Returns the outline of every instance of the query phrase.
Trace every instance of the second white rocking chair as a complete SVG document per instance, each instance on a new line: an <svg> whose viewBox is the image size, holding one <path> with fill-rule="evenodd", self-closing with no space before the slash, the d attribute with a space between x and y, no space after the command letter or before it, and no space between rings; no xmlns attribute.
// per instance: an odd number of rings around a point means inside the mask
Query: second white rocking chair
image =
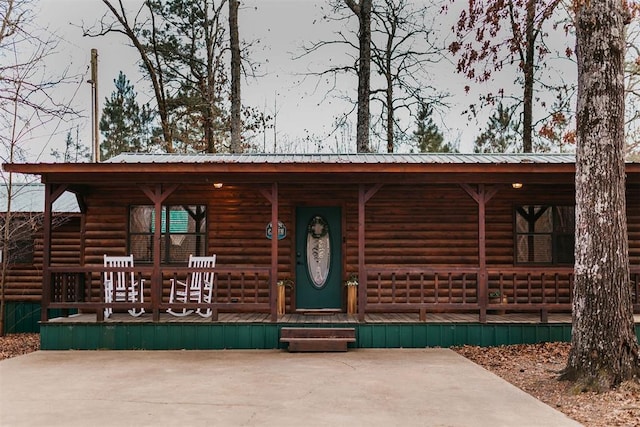
<svg viewBox="0 0 640 427"><path fill-rule="evenodd" d="M189 255L188 268L201 269L211 269L208 271L190 271L185 282L171 278L171 287L169 303L211 303L214 274L213 270L215 266L216 259L216 255L200 257ZM166 311L175 316L185 316L191 314L194 310L183 309L181 310L173 310L170 308ZM203 317L211 317L212 311L210 308L205 310L198 308L195 313Z"/></svg>

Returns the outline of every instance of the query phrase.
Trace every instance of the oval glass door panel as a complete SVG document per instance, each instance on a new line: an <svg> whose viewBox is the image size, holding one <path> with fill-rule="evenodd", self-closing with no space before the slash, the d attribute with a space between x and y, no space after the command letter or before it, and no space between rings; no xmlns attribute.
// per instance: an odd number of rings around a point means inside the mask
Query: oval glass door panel
<svg viewBox="0 0 640 427"><path fill-rule="evenodd" d="M317 288L321 288L325 286L329 273L330 268L331 252L329 234L329 226L327 220L321 216L317 215L311 219L307 228L307 266L309 275L313 284Z"/></svg>

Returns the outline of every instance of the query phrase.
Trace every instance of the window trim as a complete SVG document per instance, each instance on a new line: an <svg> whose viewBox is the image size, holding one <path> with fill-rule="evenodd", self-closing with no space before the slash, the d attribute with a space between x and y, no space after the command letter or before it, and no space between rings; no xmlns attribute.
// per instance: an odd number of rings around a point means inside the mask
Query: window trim
<svg viewBox="0 0 640 427"><path fill-rule="evenodd" d="M174 204L163 204L161 207L163 212L170 212L173 208L180 207L184 211L195 221L204 221L204 230L201 232L169 232L171 225L171 216L165 214L165 222L161 221L163 226L161 230L161 237L164 241L164 251L161 251L160 265L178 265L184 262L170 259L171 244L169 244L172 236L178 235L183 236L195 236L197 243L199 238L204 239L204 247L201 255L198 250L199 245L196 245L196 250L193 255L196 256L202 256L208 253L208 206L205 204L192 204L188 203L180 204L172 203ZM149 265L154 263L153 256L153 237L156 231L144 232L132 232L131 227L131 217L132 209L138 207L150 207L153 216L155 213L155 208L153 204L132 204L128 206L127 221L127 249L129 253L133 253L131 246L132 244L132 236L147 236L151 237L151 251L149 260L142 260L134 257L135 261L143 265ZM195 208L196 213L189 209L191 207ZM155 222L152 222L151 226L155 227ZM201 212L196 212L201 208Z"/></svg>
<svg viewBox="0 0 640 427"><path fill-rule="evenodd" d="M557 223L558 208L571 208L574 213L574 224L575 222L575 205L565 204L527 203L529 204L518 204L513 206L513 264L516 266L574 266L575 260L568 262L562 262L558 260L559 256L558 243L560 238L566 236L571 236L575 246L575 231L569 233L557 231L556 225ZM519 236L551 236L551 262L519 261L518 244ZM551 209L552 219L552 230L549 232L519 232L517 221L520 214L519 210L527 206L540 207L544 207ZM574 254L571 254L571 258L574 258Z"/></svg>

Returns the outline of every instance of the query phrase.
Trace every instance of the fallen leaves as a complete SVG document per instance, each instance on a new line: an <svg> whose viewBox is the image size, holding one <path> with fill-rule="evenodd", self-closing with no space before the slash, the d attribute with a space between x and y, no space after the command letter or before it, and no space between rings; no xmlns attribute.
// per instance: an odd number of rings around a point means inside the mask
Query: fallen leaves
<svg viewBox="0 0 640 427"><path fill-rule="evenodd" d="M0 336L0 360L6 359L36 351L40 348L40 338L39 334L33 333L22 333L20 334L8 334L4 336Z"/></svg>
<svg viewBox="0 0 640 427"><path fill-rule="evenodd" d="M486 348L471 346L455 347L453 350L518 387L524 391L588 427L631 426L640 426L640 384L633 382L625 383L616 389L605 393L586 393L574 394L571 390L571 383L558 381L557 377L566 364L570 347L569 343L540 343L527 345L516 345Z"/></svg>

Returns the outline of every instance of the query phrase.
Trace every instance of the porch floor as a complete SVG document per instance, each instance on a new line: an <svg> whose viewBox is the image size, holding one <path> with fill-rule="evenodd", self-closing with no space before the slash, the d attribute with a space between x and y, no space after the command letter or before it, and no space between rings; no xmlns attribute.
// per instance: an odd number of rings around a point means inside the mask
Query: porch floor
<svg viewBox="0 0 640 427"><path fill-rule="evenodd" d="M479 323L478 313L427 313L426 322L420 322L418 313L386 313L366 314L364 321L359 321L356 315L349 315L345 313L333 313L329 314L286 314L279 317L276 323L297 324L326 324L365 324L414 323L418 324L429 323ZM184 317L178 317L165 313L160 313L160 323L271 323L270 314L264 313L220 313L216 321L209 318L203 318L196 314L192 314ZM541 323L539 313L507 313L505 314L487 314L487 323L496 324L522 323L533 324ZM105 323L152 323L152 315L146 313L138 317L133 317L126 313L114 313L109 319L105 319ZM50 322L79 323L97 323L96 313L86 313L50 319ZM549 323L571 324L571 313L549 313L548 317ZM635 322L640 324L640 314L635 314Z"/></svg>

